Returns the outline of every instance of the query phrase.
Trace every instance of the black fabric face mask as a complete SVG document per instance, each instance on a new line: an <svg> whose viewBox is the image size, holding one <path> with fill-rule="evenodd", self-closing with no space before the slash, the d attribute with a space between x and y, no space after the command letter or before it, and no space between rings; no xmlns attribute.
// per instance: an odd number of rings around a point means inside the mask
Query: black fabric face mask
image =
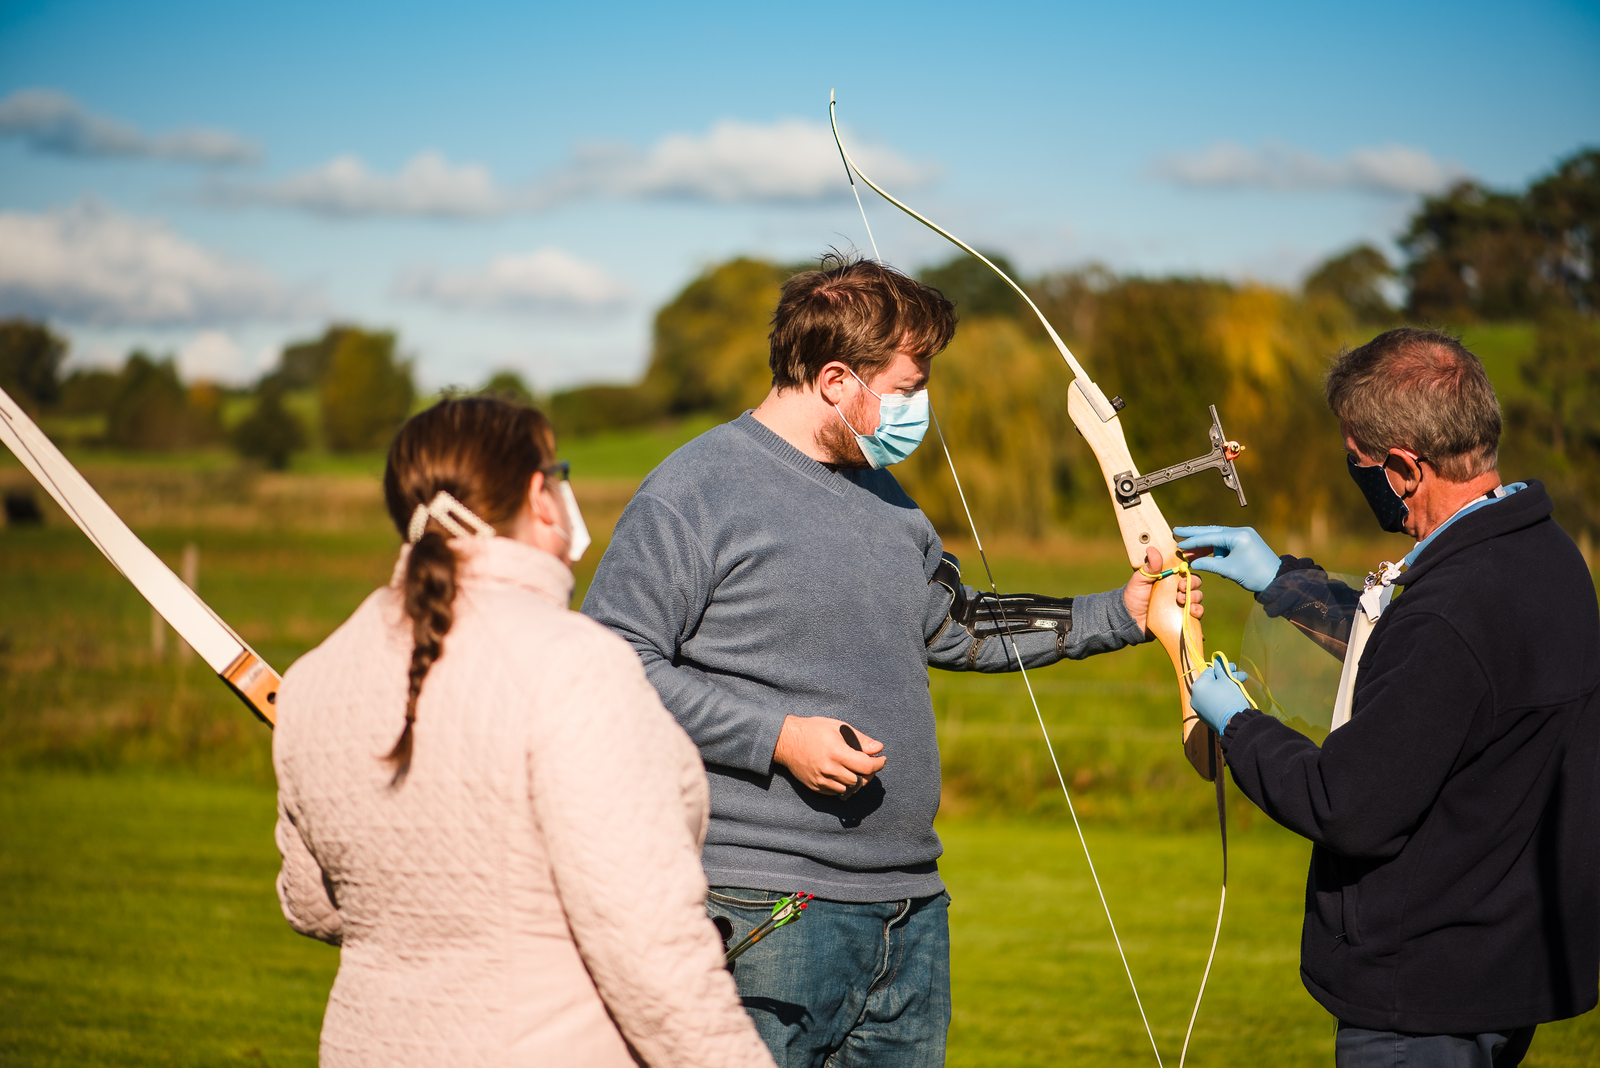
<svg viewBox="0 0 1600 1068"><path fill-rule="evenodd" d="M1392 533L1402 532L1404 520L1409 516L1409 508L1404 499L1395 493L1387 477L1384 465L1358 466L1352 457L1347 456L1347 463L1351 477L1363 493L1383 530Z"/></svg>

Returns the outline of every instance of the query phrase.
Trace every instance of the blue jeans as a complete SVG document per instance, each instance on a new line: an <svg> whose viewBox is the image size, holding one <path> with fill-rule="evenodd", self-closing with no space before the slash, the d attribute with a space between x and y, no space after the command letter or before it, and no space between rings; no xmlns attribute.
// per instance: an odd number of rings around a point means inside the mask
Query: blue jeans
<svg viewBox="0 0 1600 1068"><path fill-rule="evenodd" d="M767 936L735 961L733 973L741 1000L780 1068L936 1068L943 1065L951 1010L947 892L932 897L876 903L844 903L815 899L799 919ZM781 893L713 886L706 902L709 915L732 923L730 946L767 917Z"/></svg>
<svg viewBox="0 0 1600 1068"><path fill-rule="evenodd" d="M1336 1068L1513 1068L1521 1063L1531 1044L1535 1027L1529 1026L1502 1033L1419 1035L1388 1031L1374 1031L1354 1027L1340 1022L1336 1039Z"/></svg>

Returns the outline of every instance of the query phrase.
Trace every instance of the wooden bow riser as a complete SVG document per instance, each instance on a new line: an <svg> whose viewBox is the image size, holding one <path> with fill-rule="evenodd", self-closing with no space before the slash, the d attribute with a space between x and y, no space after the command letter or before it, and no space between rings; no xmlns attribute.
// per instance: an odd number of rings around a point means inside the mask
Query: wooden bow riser
<svg viewBox="0 0 1600 1068"><path fill-rule="evenodd" d="M1189 607L1177 603L1177 593L1184 579L1175 574L1157 583L1152 593L1147 627L1166 649L1178 678L1181 707L1182 740L1187 758L1204 780L1211 781L1223 763L1214 735L1191 709L1192 671L1204 665L1204 640L1200 620L1190 619L1190 631L1200 663L1190 664L1183 636L1184 616ZM1138 469L1132 459L1118 417L1102 422L1075 379L1068 388L1068 409L1070 417L1096 456L1113 501L1116 500L1114 476ZM1144 567L1146 550L1152 546L1159 551L1167 567L1178 557L1174 536L1151 493L1145 492L1136 506L1114 508L1130 565L1135 568Z"/></svg>

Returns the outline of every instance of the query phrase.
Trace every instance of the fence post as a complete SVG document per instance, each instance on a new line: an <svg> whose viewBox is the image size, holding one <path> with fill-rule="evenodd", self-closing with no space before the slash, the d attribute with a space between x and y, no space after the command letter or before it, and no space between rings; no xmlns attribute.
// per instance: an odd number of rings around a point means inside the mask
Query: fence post
<svg viewBox="0 0 1600 1068"><path fill-rule="evenodd" d="M189 542L184 545L181 566L181 577L186 585L197 592L199 563L199 551L195 542ZM177 642L179 664L186 665L193 659L193 649L180 637Z"/></svg>

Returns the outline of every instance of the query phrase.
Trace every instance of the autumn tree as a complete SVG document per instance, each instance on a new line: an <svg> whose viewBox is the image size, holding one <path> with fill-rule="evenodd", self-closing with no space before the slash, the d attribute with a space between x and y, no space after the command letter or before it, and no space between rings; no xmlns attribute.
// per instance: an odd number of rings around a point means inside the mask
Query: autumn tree
<svg viewBox="0 0 1600 1068"><path fill-rule="evenodd" d="M1372 245L1363 243L1324 261L1308 275L1303 285L1303 292L1308 298L1325 297L1338 301L1359 323L1383 325L1395 322L1397 309L1391 304L1384 290L1385 284L1396 278L1397 272L1384 254Z"/></svg>
<svg viewBox="0 0 1600 1068"><path fill-rule="evenodd" d="M1321 381L1327 362L1351 330L1351 316L1342 301L1306 300L1270 287L1192 278L1117 278L1100 267L1044 277L1029 284L1034 299L1107 395L1122 395L1128 403L1119 419L1141 469L1148 471L1209 452L1209 404L1216 404L1226 433L1248 446L1238 465L1252 506L1248 521L1282 529L1329 529L1355 500L1344 476L1336 426L1322 401ZM1064 405L1069 378L1059 352L1039 333L1034 344L1048 370L1007 402L1006 413L1040 409L1049 430L1030 446L1030 463L1049 469L1057 514L1074 516L1078 525L1102 526L1107 489L1097 461L1072 429ZM1170 521L1227 522L1239 515L1235 497L1208 471L1157 490ZM935 389L947 369L935 361ZM964 322L952 352L970 330Z"/></svg>
<svg viewBox="0 0 1600 1068"><path fill-rule="evenodd" d="M711 268L692 282L656 314L652 352L642 385L668 414L709 413L729 419L758 404L771 388L767 339L781 284L791 273L785 268L766 262L742 257Z"/></svg>
<svg viewBox="0 0 1600 1068"><path fill-rule="evenodd" d="M288 344L281 350L278 365L273 374L282 388L289 391L318 388L331 367L335 353L347 336L361 338L366 336L365 331L353 326L336 324L327 328L321 337Z"/></svg>
<svg viewBox="0 0 1600 1068"><path fill-rule="evenodd" d="M1587 149L1565 160L1522 194L1494 191L1472 181L1463 182L1423 202L1400 241L1410 260L1405 271L1411 289L1407 312L1414 318L1434 322L1537 318L1553 308L1568 307L1593 315L1600 297L1597 250L1600 245L1600 150Z"/></svg>
<svg viewBox="0 0 1600 1068"><path fill-rule="evenodd" d="M80 368L73 371L62 381L57 411L64 415L75 416L107 414L119 391L119 374L115 371L96 368Z"/></svg>
<svg viewBox="0 0 1600 1068"><path fill-rule="evenodd" d="M494 373L479 391L482 394L496 397L525 406L533 406L534 400L532 390L517 372L507 369Z"/></svg>
<svg viewBox="0 0 1600 1068"><path fill-rule="evenodd" d="M235 448L242 456L260 460L271 470L286 470L293 453L304 448L307 444L305 427L283 404L283 389L277 382L269 380L257 390L256 404L249 415L234 427L231 435Z"/></svg>
<svg viewBox="0 0 1600 1068"><path fill-rule="evenodd" d="M642 385L597 384L556 392L549 397L544 409L558 438L580 437L612 430L641 426L663 418L665 411L658 394Z"/></svg>
<svg viewBox="0 0 1600 1068"><path fill-rule="evenodd" d="M334 336L326 367L318 387L325 441L330 448L340 451L384 448L409 413L415 394L411 364L396 359L396 336L391 332L373 332L347 327L328 332Z"/></svg>
<svg viewBox="0 0 1600 1068"><path fill-rule="evenodd" d="M1526 196L1529 218L1545 244L1539 268L1551 284L1576 310L1593 316L1600 307L1600 149L1585 150L1562 162L1553 173L1533 185Z"/></svg>
<svg viewBox="0 0 1600 1068"><path fill-rule="evenodd" d="M1001 317L1014 319L1020 322L1032 320L1033 316L1020 296L988 267L975 258L963 252L940 265L922 270L917 276L919 280L937 289L953 304L960 319ZM1008 275L1014 278L1020 277L1010 260L1000 253L984 250L985 256Z"/></svg>
<svg viewBox="0 0 1600 1068"><path fill-rule="evenodd" d="M929 393L944 441L949 447L969 505L982 531L1009 531L1037 537L1057 524L1059 492L1070 489L1070 437L1074 437L1065 404L1067 381L1055 350L1029 335L1014 318L984 315L962 323L949 347L933 359ZM967 521L937 433L931 429L921 447L892 471L941 532L967 534Z"/></svg>
<svg viewBox="0 0 1600 1068"><path fill-rule="evenodd" d="M1520 196L1492 191L1475 182L1461 182L1442 195L1427 198L1399 242L1411 260L1407 268L1410 296L1407 310L1413 319L1435 322L1462 322L1480 319L1524 318L1533 314L1541 301L1541 283L1536 270L1542 243L1529 224Z"/></svg>
<svg viewBox="0 0 1600 1068"><path fill-rule="evenodd" d="M140 450L168 450L206 445L222 440L222 429L219 416L220 396L214 387L200 385L185 389L170 358L157 360L138 350L130 355L117 379L116 390L107 413L107 440L111 445Z"/></svg>

